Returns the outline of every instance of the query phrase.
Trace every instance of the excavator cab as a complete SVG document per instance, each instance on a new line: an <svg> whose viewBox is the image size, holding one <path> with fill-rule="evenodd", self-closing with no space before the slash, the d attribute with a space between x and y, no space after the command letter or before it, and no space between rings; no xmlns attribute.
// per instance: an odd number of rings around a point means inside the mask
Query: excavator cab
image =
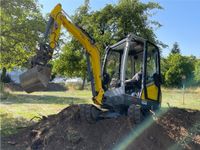
<svg viewBox="0 0 200 150"><path fill-rule="evenodd" d="M136 36L131 33L128 37L113 45L108 47L107 48L102 70L103 76L103 83L105 92L104 94L105 98L104 103L105 107L114 108L114 109L119 108L128 108L132 104L139 105L145 109L157 109L160 105L161 100L160 79L160 58L159 51L158 47L147 40Z"/></svg>

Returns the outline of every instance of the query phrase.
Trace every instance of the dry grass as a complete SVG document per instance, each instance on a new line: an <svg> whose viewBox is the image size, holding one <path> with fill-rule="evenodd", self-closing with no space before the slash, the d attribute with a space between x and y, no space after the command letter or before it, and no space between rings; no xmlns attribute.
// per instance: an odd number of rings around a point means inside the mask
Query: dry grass
<svg viewBox="0 0 200 150"><path fill-rule="evenodd" d="M200 93L200 87L189 87L191 88L187 88L183 91L186 93ZM181 88L177 89L179 88L166 88L162 87L162 92L181 92L184 90Z"/></svg>
<svg viewBox="0 0 200 150"><path fill-rule="evenodd" d="M162 88L162 106L167 108L168 104L172 107L175 107L186 108L200 110L200 91L199 93L200 87L197 88L191 88L183 90L184 89L170 89Z"/></svg>

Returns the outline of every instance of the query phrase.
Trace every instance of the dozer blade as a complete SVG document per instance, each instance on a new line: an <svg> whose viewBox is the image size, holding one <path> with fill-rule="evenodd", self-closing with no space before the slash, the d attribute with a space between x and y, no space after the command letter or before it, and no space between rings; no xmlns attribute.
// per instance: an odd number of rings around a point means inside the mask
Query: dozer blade
<svg viewBox="0 0 200 150"><path fill-rule="evenodd" d="M22 74L21 74L19 78L20 78L20 83L22 87L27 93L31 93L31 92L44 90L48 85L49 79L50 81L51 72L51 68L42 66L36 66L34 67Z"/></svg>

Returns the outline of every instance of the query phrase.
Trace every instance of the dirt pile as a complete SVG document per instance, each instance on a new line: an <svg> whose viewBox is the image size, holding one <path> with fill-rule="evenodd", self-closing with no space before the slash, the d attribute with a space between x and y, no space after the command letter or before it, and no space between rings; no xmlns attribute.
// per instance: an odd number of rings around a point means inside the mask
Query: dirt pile
<svg viewBox="0 0 200 150"><path fill-rule="evenodd" d="M173 108L160 112L160 116L155 122L151 118L146 120L138 126L132 125L127 117L123 117L115 119L100 120L93 124L90 124L80 120L79 107L78 105L73 105L61 111L60 113L43 118L41 121L17 134L6 138L2 138L2 149L29 150L51 150L80 149L84 150L113 149L119 149L156 150L172 148L173 149L200 149L200 121L200 111L196 111Z"/></svg>
<svg viewBox="0 0 200 150"><path fill-rule="evenodd" d="M67 90L65 86L57 83L49 83L47 87L48 88L46 88L43 90L41 91L66 91ZM6 83L4 86L5 90L8 91L23 91L23 89L19 83Z"/></svg>
<svg viewBox="0 0 200 150"><path fill-rule="evenodd" d="M21 88L20 84L11 82L12 83L5 83L4 85L4 89L7 91L23 91L22 86Z"/></svg>

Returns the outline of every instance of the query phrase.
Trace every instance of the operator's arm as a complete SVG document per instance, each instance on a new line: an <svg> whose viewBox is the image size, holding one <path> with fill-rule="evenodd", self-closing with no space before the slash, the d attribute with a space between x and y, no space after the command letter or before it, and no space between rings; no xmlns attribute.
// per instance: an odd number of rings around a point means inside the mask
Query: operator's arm
<svg viewBox="0 0 200 150"><path fill-rule="evenodd" d="M63 25L73 36L75 38L82 44L86 51L89 55L94 79L95 86L95 90L96 94L94 96L94 101L96 104L100 104L102 103L102 99L104 92L103 88L102 87L101 75L100 56L98 48L95 45L91 40L89 36L83 32L83 31L67 18L62 9L61 4L58 4L52 11L50 14L50 19L49 23L50 25L47 29L46 33L48 34L49 33L50 34L49 45L52 49L54 49L58 40L60 35L61 25Z"/></svg>
<svg viewBox="0 0 200 150"><path fill-rule="evenodd" d="M140 76L142 76L142 72L140 71L134 75L131 79L125 80L125 83L137 81L140 81L142 77Z"/></svg>

